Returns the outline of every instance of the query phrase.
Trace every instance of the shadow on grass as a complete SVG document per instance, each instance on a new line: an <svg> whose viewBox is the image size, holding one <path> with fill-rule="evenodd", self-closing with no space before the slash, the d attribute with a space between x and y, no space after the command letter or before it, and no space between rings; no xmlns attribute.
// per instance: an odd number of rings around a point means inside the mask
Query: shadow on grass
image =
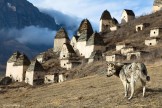
<svg viewBox="0 0 162 108"><path fill-rule="evenodd" d="M146 93L145 97L153 97L158 95L162 95L162 88L148 88L146 89Z"/></svg>
<svg viewBox="0 0 162 108"><path fill-rule="evenodd" d="M146 92L158 93L162 93L162 88L158 88L154 89L150 88L147 88Z"/></svg>
<svg viewBox="0 0 162 108"><path fill-rule="evenodd" d="M161 94L162 96L162 88L147 88L146 90L145 97L153 96L159 94ZM143 91L142 88L138 88L135 92L135 95L140 96L141 96Z"/></svg>

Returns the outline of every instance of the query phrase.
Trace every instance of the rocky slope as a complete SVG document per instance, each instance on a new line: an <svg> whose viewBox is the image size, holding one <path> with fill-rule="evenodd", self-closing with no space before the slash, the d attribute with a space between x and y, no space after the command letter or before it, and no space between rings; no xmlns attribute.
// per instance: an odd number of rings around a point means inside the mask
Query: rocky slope
<svg viewBox="0 0 162 108"><path fill-rule="evenodd" d="M161 27L162 27L162 19L161 21L162 15L162 11L158 11L158 12L146 15L143 15L139 17L134 20L130 21L130 22L123 25L119 25L122 26L116 31L108 33L103 34L104 40L107 46L107 49L110 49L106 52L109 53L113 52L115 51L115 47L117 43L129 43L130 45L135 47L137 51L145 51L149 52L149 58L153 60L153 59L158 58L161 60L162 44L161 45L162 38L162 34L158 37L159 39L159 43L155 46L151 46L149 47L145 45L145 40L149 38L150 36L150 31L152 28ZM136 25L142 24L143 23L147 23L150 25L142 30L143 31L136 32L136 28L135 30Z"/></svg>

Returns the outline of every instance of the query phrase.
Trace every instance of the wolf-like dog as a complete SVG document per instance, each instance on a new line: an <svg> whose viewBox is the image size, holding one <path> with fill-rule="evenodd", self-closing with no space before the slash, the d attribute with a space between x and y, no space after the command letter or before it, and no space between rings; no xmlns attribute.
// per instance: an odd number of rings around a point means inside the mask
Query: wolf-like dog
<svg viewBox="0 0 162 108"><path fill-rule="evenodd" d="M148 76L147 75L147 69L144 63L137 63L133 62L135 63L129 63L125 64L119 63L107 63L108 67L107 68L107 77L112 77L110 76L115 75L120 78L123 84L125 91L125 97L127 97L128 96L129 86L131 87L131 94L129 98L128 98L129 100L132 99L134 93L135 83L138 80L140 80L142 84L143 88L143 97L145 96L146 86L145 88L146 84L146 81L150 81L150 77Z"/></svg>

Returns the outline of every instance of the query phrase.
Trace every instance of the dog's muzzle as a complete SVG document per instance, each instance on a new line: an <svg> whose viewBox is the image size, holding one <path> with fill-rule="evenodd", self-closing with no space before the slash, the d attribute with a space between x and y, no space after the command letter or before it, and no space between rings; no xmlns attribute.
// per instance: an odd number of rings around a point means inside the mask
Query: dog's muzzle
<svg viewBox="0 0 162 108"><path fill-rule="evenodd" d="M113 75L106 75L107 77L111 77Z"/></svg>

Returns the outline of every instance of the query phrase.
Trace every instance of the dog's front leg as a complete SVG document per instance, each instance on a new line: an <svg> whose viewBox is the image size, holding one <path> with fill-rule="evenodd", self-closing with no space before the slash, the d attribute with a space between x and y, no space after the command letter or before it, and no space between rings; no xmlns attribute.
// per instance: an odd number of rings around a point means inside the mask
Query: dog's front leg
<svg viewBox="0 0 162 108"><path fill-rule="evenodd" d="M131 90L131 95L128 99L128 100L132 99L134 93L135 83L133 79L130 84Z"/></svg>

